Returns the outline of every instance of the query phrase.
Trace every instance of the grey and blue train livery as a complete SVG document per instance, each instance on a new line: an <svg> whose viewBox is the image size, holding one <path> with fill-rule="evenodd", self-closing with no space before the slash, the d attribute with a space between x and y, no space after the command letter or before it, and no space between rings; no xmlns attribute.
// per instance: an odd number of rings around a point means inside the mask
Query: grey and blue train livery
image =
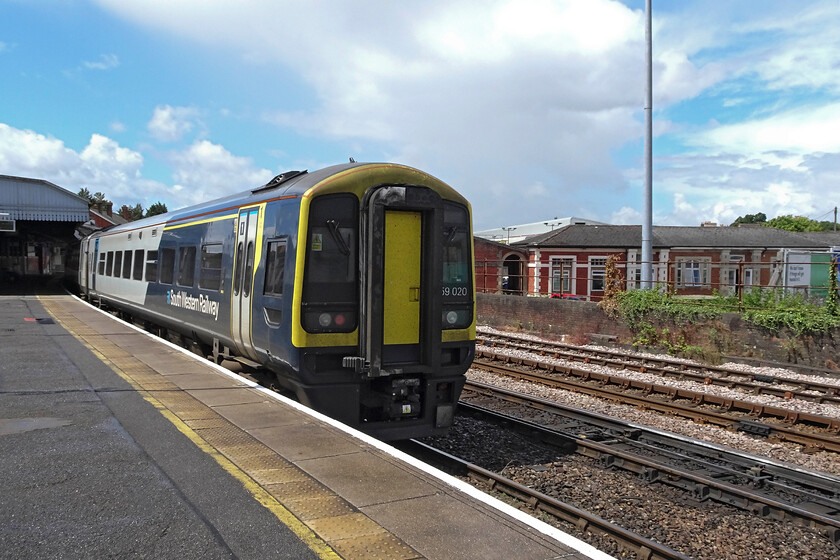
<svg viewBox="0 0 840 560"><path fill-rule="evenodd" d="M474 265L471 210L467 201L453 189L427 173L402 165L349 163L311 172L287 172L255 190L97 232L81 240L79 283L84 297L178 338L218 361L229 357L273 371L280 385L294 392L302 403L380 438L399 439L445 433L452 422L466 371L474 358L475 335Z"/></svg>

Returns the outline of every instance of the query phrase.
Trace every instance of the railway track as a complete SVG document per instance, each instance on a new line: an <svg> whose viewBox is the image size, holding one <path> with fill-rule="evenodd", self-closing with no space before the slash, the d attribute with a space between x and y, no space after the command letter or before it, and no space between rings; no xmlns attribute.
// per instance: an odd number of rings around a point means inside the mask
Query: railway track
<svg viewBox="0 0 840 560"><path fill-rule="evenodd" d="M731 368L688 363L676 359L639 357L604 349L583 348L565 343L529 340L510 335L478 335L477 344L481 345L522 350L573 362L589 363L606 366L619 370L629 370L697 381L702 383L737 388L758 394L767 394L788 399L795 398L811 402L840 404L840 384L821 382L745 372ZM840 378L840 372L830 372L826 370L819 370L820 375Z"/></svg>
<svg viewBox="0 0 840 560"><path fill-rule="evenodd" d="M827 537L837 546L840 542L840 479L825 474L792 467L779 462L613 418L479 382L467 382L458 414L477 417L559 448L598 460L606 467L627 470L647 483L662 483L682 490L697 501L711 500L751 512L761 517L790 521L816 530ZM552 415L552 425L538 424L498 410L500 406L506 409L547 412Z"/></svg>
<svg viewBox="0 0 840 560"><path fill-rule="evenodd" d="M690 560L692 559L666 546L646 538L607 521L600 517L528 487L503 476L463 460L429 445L413 440L398 445L404 451L456 476L466 477L489 491L496 491L516 500L533 511L543 513L573 525L582 532L589 532L613 541L621 548L632 553L640 560Z"/></svg>
<svg viewBox="0 0 840 560"><path fill-rule="evenodd" d="M822 450L840 452L840 419L799 412L784 408L651 383L523 358L518 358L485 350L477 350L474 366L488 369L498 374L589 395L689 419L755 435L798 444L809 450ZM773 422L758 422L759 418L769 419ZM805 429L793 429L792 425L800 425ZM716 410L700 406L708 405ZM514 363L518 368L508 366ZM546 371L548 375L536 371Z"/></svg>

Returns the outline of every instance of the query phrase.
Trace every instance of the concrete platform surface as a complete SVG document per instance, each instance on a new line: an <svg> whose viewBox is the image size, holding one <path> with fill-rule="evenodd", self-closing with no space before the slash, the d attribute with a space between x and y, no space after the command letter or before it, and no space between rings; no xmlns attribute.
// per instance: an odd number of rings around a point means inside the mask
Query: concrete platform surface
<svg viewBox="0 0 840 560"><path fill-rule="evenodd" d="M610 558L584 544L477 493L463 483L407 458L395 449L338 424L111 317L70 296L6 296L0 297L0 522L0 557L28 558L126 556L201 558L491 559Z"/></svg>

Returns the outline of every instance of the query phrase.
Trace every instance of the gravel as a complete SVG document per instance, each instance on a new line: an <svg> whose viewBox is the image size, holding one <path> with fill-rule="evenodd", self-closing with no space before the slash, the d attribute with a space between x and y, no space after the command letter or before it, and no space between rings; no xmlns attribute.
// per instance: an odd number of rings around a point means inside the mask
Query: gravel
<svg viewBox="0 0 840 560"><path fill-rule="evenodd" d="M800 445L781 442L774 443L739 432L733 432L711 425L698 424L689 420L640 409L632 406L616 404L602 399L545 386L498 376L472 368L467 374L468 379L494 385L551 400L567 405L604 414L625 420L746 451L758 455L770 457L813 470L821 471L840 476L840 462L836 453L830 452L806 453Z"/></svg>
<svg viewBox="0 0 840 560"><path fill-rule="evenodd" d="M840 418L840 406L823 403L817 403L799 399L787 399L772 395L758 394L736 388L707 384L687 379L681 379L627 370L617 370L608 366L577 362L540 355L537 351L531 352L515 349L477 345L475 349L517 358L536 360L549 364L589 371L612 376L618 378L630 379L647 383L716 395L721 397L752 402L758 404L777 407L798 412L826 416L834 418Z"/></svg>
<svg viewBox="0 0 840 560"><path fill-rule="evenodd" d="M683 492L661 484L647 485L631 473L604 469L597 461L578 455L567 455L546 445L530 442L521 435L512 435L504 429L472 418L458 417L449 436L445 438L426 438L428 443L568 503L672 548L697 560L727 559L822 560L836 557L838 551L827 538L813 531L785 522L758 518L748 513L710 501L698 502L687 497ZM557 521L550 521L562 529L619 558L632 558L607 539L579 531L573 526Z"/></svg>

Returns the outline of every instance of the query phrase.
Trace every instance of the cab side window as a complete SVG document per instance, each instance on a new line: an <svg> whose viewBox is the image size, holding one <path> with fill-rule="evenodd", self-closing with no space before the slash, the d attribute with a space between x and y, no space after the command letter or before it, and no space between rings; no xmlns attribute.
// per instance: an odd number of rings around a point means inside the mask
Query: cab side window
<svg viewBox="0 0 840 560"><path fill-rule="evenodd" d="M266 278L265 276L264 291L265 295L281 296L283 293L283 284L285 268L286 248L286 239L283 240L269 241L267 245Z"/></svg>

